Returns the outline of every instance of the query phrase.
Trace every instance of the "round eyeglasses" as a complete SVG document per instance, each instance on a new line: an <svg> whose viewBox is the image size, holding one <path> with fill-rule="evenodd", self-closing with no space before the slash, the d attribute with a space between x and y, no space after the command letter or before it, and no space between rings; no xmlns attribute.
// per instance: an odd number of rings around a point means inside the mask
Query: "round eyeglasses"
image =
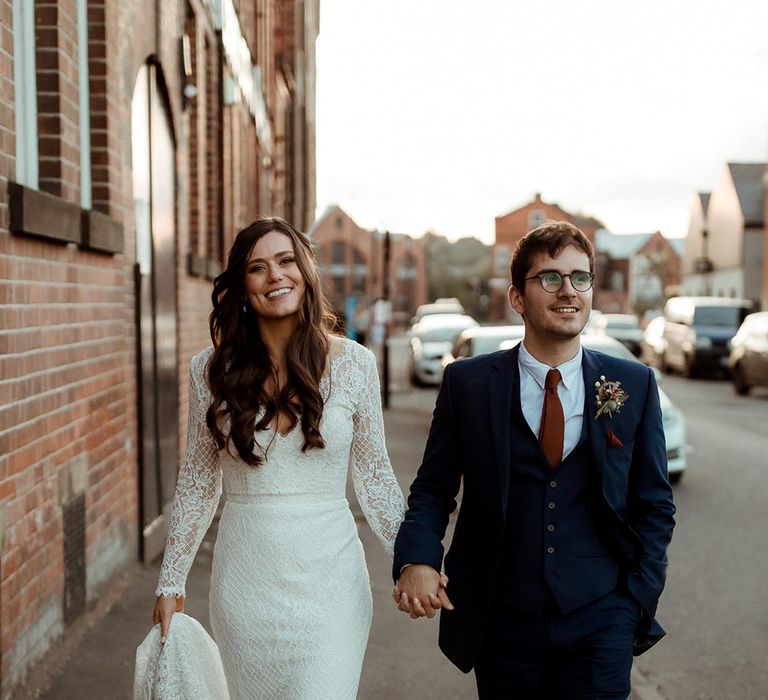
<svg viewBox="0 0 768 700"><path fill-rule="evenodd" d="M579 292L587 292L592 286L594 275L592 272L578 270L571 273L562 274L556 271L546 271L530 277L524 278L527 280L538 279L543 289L550 293L556 293L562 288L565 278L569 278L572 288Z"/></svg>

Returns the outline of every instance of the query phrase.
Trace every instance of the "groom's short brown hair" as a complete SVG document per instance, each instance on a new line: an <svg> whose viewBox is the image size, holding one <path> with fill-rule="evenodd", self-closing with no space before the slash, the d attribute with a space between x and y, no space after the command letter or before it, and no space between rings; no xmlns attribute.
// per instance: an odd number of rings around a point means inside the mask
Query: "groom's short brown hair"
<svg viewBox="0 0 768 700"><path fill-rule="evenodd" d="M512 284L520 293L524 295L525 281L534 259L540 253L545 252L552 258L556 258L566 246L571 245L587 254L589 261L590 272L594 272L594 249L588 238L577 226L565 221L550 221L528 232L518 243L513 254L510 268Z"/></svg>

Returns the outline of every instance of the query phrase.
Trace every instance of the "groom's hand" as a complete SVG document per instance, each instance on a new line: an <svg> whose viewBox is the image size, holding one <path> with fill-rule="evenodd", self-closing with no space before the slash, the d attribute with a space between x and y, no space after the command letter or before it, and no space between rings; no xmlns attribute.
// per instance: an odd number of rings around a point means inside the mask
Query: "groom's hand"
<svg viewBox="0 0 768 700"><path fill-rule="evenodd" d="M449 610L454 610L445 590L448 580L446 576L439 574L432 566L420 564L412 564L403 569L393 592L393 598L401 611L409 614L412 619L423 617L433 618L438 610L444 607Z"/></svg>

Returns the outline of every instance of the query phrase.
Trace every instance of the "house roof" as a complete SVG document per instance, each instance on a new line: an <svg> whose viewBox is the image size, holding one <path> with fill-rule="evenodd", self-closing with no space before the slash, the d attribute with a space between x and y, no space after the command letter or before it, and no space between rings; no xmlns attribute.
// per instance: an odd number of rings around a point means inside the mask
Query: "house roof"
<svg viewBox="0 0 768 700"><path fill-rule="evenodd" d="M684 253L685 237L681 237L679 238L668 238L667 240L670 245L680 258L682 258Z"/></svg>
<svg viewBox="0 0 768 700"><path fill-rule="evenodd" d="M613 259L625 259L630 257L640 249L654 234L650 233L632 234L615 234L605 229L598 229L595 234L595 246L598 252L605 252Z"/></svg>
<svg viewBox="0 0 768 700"><path fill-rule="evenodd" d="M347 218L351 218L338 204L331 204L326 206L322 213L311 225L306 234L311 237L312 234L326 218L330 216L336 211L343 213Z"/></svg>
<svg viewBox="0 0 768 700"><path fill-rule="evenodd" d="M698 192L698 194L703 212L706 217L708 211L708 207L711 195L711 192Z"/></svg>
<svg viewBox="0 0 768 700"><path fill-rule="evenodd" d="M762 226L765 220L764 209L765 186L763 178L766 170L766 163L728 163L730 174L735 187L746 226Z"/></svg>

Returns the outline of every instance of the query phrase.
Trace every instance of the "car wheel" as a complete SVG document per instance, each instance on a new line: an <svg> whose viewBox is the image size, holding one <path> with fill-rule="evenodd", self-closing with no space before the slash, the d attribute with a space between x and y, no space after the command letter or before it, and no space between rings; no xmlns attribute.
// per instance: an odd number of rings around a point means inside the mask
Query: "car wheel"
<svg viewBox="0 0 768 700"><path fill-rule="evenodd" d="M689 378L695 378L697 374L693 356L685 356L685 376Z"/></svg>
<svg viewBox="0 0 768 700"><path fill-rule="evenodd" d="M669 479L670 483L678 483L680 482L682 478L684 473L683 471L673 473L669 474Z"/></svg>
<svg viewBox="0 0 768 700"><path fill-rule="evenodd" d="M732 381L735 392L739 395L747 395L751 388L746 382L741 365L737 364L732 368Z"/></svg>

